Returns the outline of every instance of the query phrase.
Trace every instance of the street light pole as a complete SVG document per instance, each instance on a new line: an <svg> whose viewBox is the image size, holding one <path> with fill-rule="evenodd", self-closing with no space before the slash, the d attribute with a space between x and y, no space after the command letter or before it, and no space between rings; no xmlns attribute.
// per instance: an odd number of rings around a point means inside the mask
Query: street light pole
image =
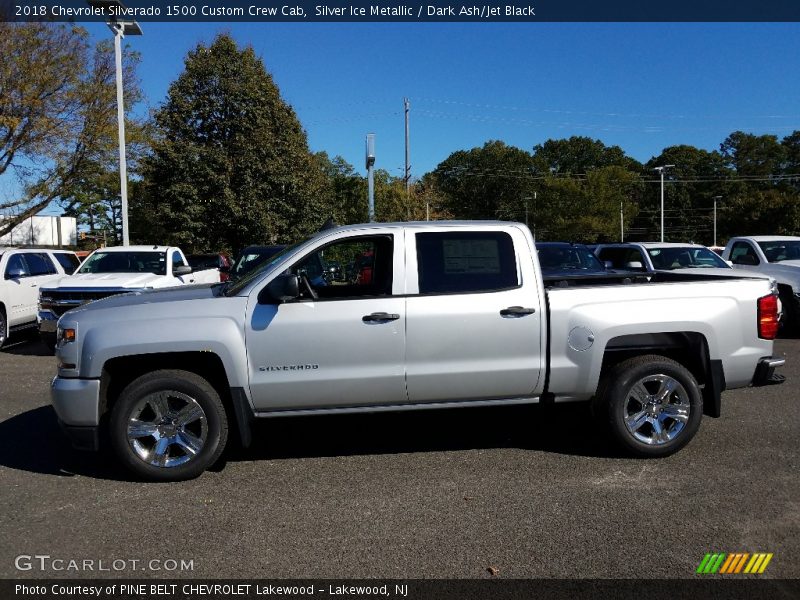
<svg viewBox="0 0 800 600"><path fill-rule="evenodd" d="M112 29L114 33L115 47L117 105L118 133L119 146L120 186L123 246L129 245L128 204L127 187L127 167L126 163L125 134L123 95L121 49L121 40L124 36L123 27L120 23L114 23Z"/></svg>
<svg viewBox="0 0 800 600"><path fill-rule="evenodd" d="M664 240L664 170L676 166L673 164L665 165L653 168L655 170L660 172L661 187L660 188L660 199L661 205L660 228L661 232L660 236L660 240L663 244Z"/></svg>
<svg viewBox="0 0 800 600"><path fill-rule="evenodd" d="M137 21L119 21L112 15L107 23L114 36L116 75L117 109L119 152L120 188L122 231L123 245L129 245L128 205L127 186L127 171L125 141L124 106L123 99L122 64L121 40L126 35L142 35L142 31ZM87 0L89 5L96 8L102 8L104 13L112 14L111 8L119 9L125 6L118 0Z"/></svg>

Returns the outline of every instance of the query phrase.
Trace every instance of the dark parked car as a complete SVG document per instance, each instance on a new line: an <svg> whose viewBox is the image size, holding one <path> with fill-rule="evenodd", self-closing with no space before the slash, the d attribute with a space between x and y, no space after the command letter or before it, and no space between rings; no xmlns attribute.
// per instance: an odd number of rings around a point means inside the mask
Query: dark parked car
<svg viewBox="0 0 800 600"><path fill-rule="evenodd" d="M210 269L218 269L220 272L220 281L227 281L229 278L229 272L231 268L231 260L223 254L193 254L186 257L189 264L195 272Z"/></svg>
<svg viewBox="0 0 800 600"><path fill-rule="evenodd" d="M564 242L536 242L542 272L545 277L553 277L583 275L605 275L609 273L604 264L584 245Z"/></svg>

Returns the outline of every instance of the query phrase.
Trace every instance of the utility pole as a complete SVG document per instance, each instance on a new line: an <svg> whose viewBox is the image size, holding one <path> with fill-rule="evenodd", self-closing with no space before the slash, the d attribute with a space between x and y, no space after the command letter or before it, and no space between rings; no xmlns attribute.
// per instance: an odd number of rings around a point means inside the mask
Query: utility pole
<svg viewBox="0 0 800 600"><path fill-rule="evenodd" d="M624 242L624 221L623 204L621 200L620 205L620 243Z"/></svg>
<svg viewBox="0 0 800 600"><path fill-rule="evenodd" d="M374 174L375 152L375 134L367 134L366 139L366 166L368 173L368 212L369 222L375 222L374 194Z"/></svg>
<svg viewBox="0 0 800 600"><path fill-rule="evenodd" d="M673 164L656 167L652 169L660 172L661 187L660 191L661 209L661 228L660 240L663 244L664 240L664 170L676 166Z"/></svg>
<svg viewBox="0 0 800 600"><path fill-rule="evenodd" d="M714 203L713 206L713 245L717 247L717 201L722 199L722 196L718 195L713 198Z"/></svg>
<svg viewBox="0 0 800 600"><path fill-rule="evenodd" d="M410 102L408 98L404 98L405 131L405 171L404 176L406 193L408 196L410 189L410 177L411 173L410 158L409 126Z"/></svg>

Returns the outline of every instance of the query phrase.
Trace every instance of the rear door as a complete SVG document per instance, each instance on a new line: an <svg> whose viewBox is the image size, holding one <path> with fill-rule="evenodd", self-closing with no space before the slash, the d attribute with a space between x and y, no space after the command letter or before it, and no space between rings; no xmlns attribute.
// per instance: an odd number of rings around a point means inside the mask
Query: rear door
<svg viewBox="0 0 800 600"><path fill-rule="evenodd" d="M483 231L455 228L449 231L412 229L407 232L409 276L407 306L407 340L406 363L409 400L416 403L529 397L535 394L541 377L543 351L542 310L539 299L537 277L531 257L534 250L520 229L499 227Z"/></svg>

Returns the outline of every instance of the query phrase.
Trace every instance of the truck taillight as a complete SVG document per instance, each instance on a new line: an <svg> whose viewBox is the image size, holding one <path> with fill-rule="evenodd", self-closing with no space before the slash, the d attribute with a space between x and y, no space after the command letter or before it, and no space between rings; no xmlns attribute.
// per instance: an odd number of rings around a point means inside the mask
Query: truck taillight
<svg viewBox="0 0 800 600"><path fill-rule="evenodd" d="M763 339L772 340L776 338L779 326L778 313L778 295L768 295L758 299L758 309L757 313L758 323L758 336Z"/></svg>

